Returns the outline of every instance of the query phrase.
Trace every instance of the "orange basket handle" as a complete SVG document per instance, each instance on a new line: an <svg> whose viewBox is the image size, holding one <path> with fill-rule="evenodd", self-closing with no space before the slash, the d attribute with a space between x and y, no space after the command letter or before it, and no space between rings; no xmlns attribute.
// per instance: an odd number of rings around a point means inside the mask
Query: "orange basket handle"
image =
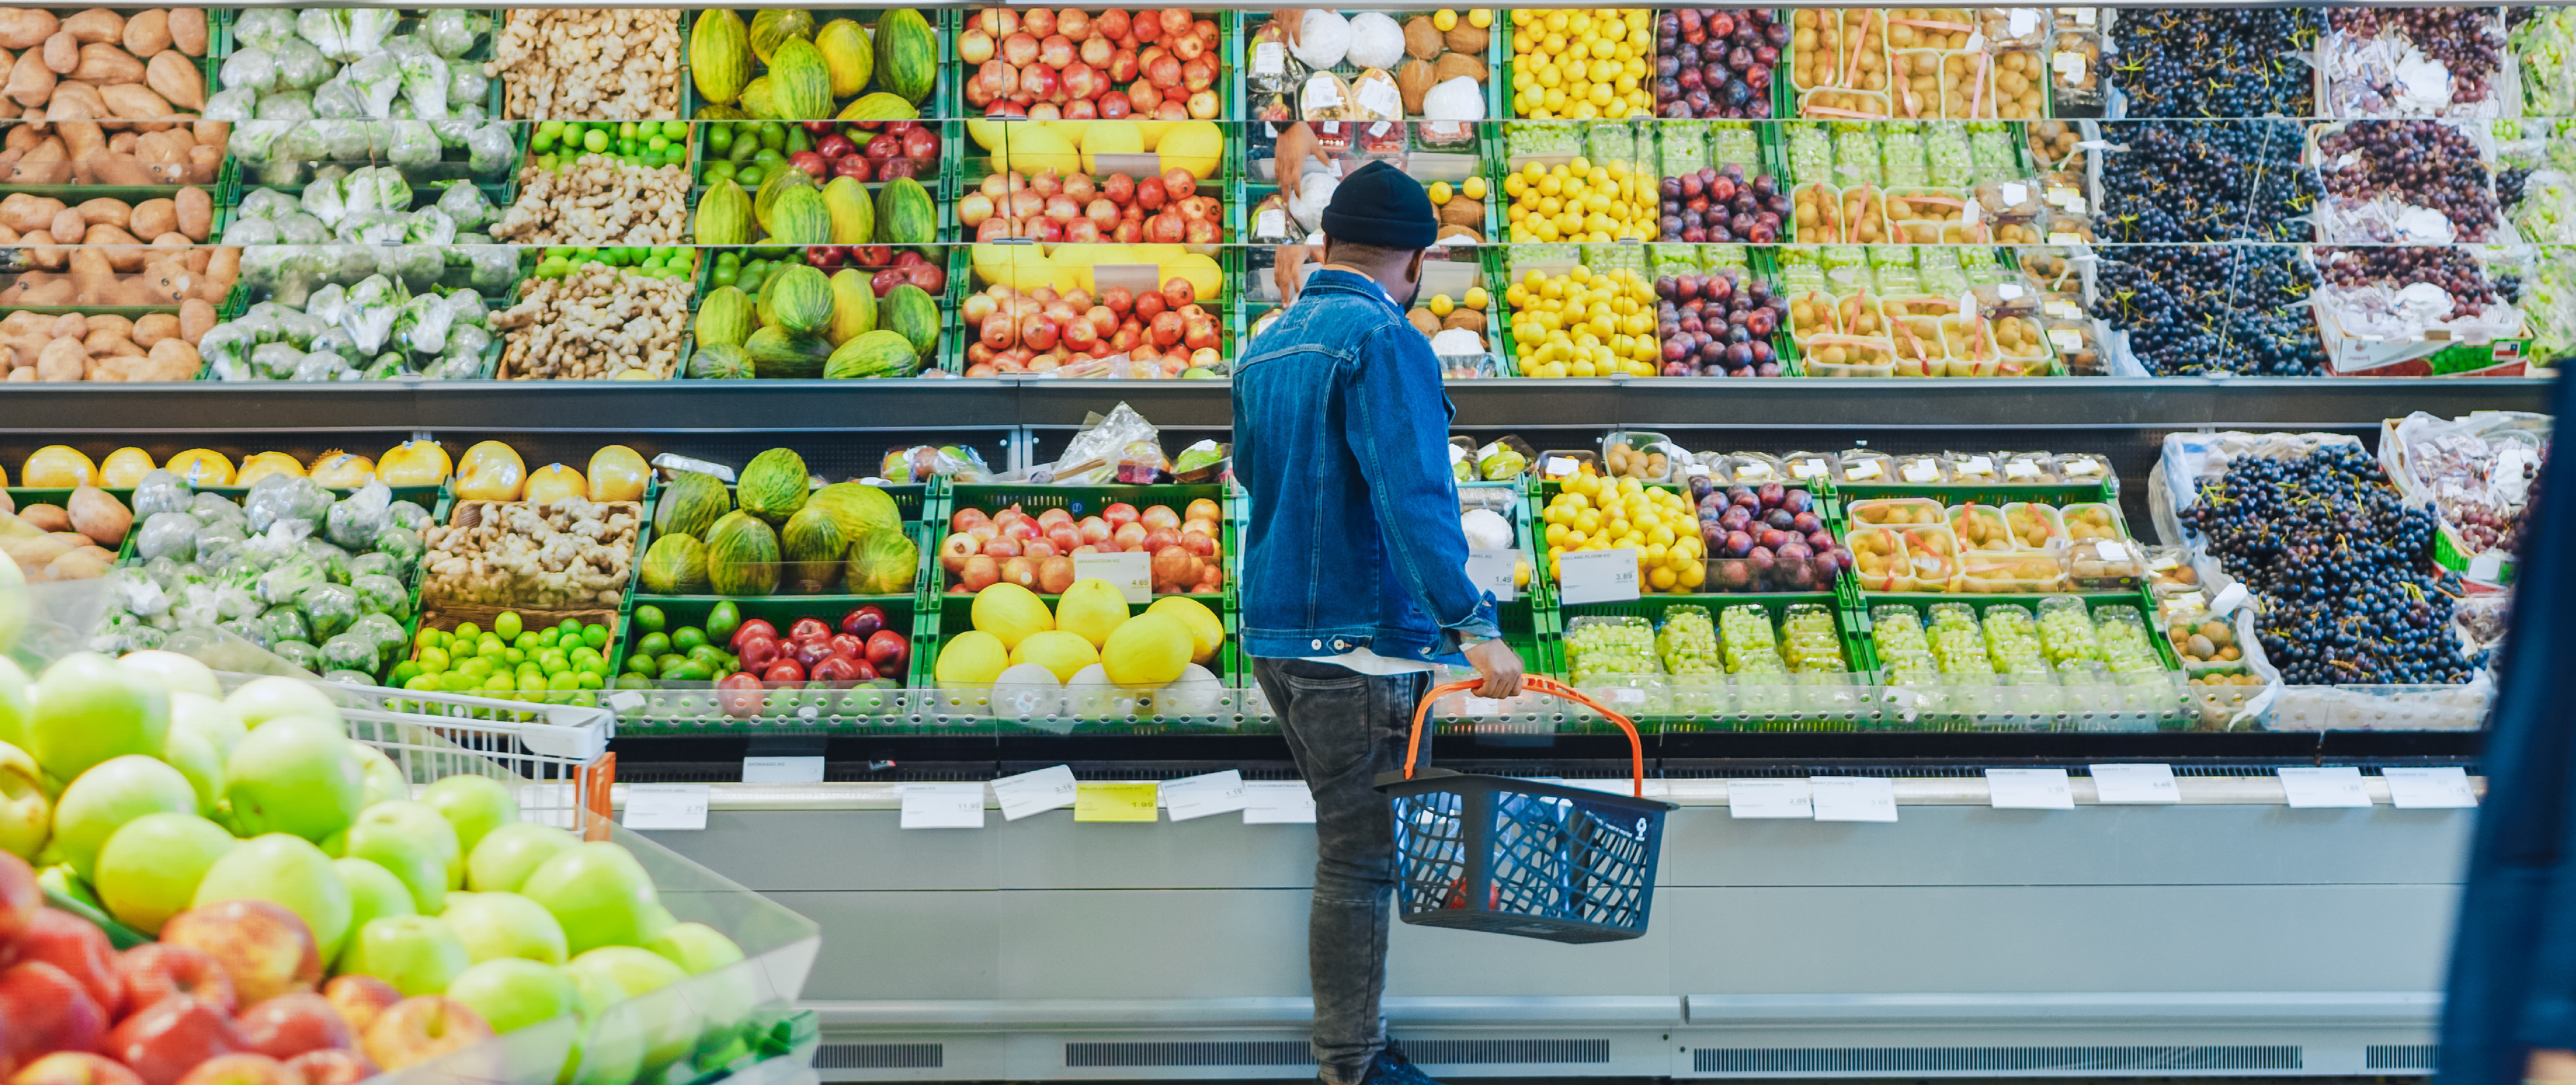
<svg viewBox="0 0 2576 1085"><path fill-rule="evenodd" d="M1632 792L1636 798L1643 798L1642 742L1638 732L1629 718L1600 704L1573 687L1543 676L1531 675L1524 678L1524 689L1547 694L1589 707L1614 723L1623 731L1631 744L1632 756ZM1416 772L1420 742L1429 709L1438 699L1450 693L1474 690L1482 684L1480 678L1439 684L1431 688L1417 705L1408 744L1404 773L1406 779L1412 779Z"/></svg>

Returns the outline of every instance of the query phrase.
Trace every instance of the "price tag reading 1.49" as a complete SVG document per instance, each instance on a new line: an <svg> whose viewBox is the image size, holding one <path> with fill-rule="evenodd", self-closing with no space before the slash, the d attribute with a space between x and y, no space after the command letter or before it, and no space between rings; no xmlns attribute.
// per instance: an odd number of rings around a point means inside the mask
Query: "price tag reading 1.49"
<svg viewBox="0 0 2576 1085"><path fill-rule="evenodd" d="M1636 600L1640 597L1637 552L1632 547L1598 551L1568 551L1557 556L1562 602L1572 604Z"/></svg>

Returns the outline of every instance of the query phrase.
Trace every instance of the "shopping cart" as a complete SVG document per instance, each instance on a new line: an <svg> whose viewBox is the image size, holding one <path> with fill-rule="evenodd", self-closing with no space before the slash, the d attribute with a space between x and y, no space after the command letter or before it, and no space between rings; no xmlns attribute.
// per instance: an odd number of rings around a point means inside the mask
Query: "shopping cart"
<svg viewBox="0 0 2576 1085"><path fill-rule="evenodd" d="M1587 705L1624 730L1632 745L1633 797L1542 782L1417 767L1421 735L1431 705L1446 694L1477 688L1477 681L1463 681L1434 686L1417 707L1404 772L1381 774L1376 787L1394 802L1401 917L1407 923L1580 943L1635 939L1646 931L1665 816L1673 805L1643 798L1642 743L1631 721L1570 687L1543 677L1529 677L1524 688Z"/></svg>

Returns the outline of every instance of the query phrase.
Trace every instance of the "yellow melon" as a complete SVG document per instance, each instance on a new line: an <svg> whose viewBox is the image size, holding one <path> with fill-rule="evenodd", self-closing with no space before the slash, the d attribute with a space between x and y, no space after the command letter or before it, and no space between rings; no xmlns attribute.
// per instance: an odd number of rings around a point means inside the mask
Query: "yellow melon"
<svg viewBox="0 0 2576 1085"><path fill-rule="evenodd" d="M614 444L601 447L589 461L587 475L588 493L596 501L641 501L644 497L651 470L644 458L634 450L624 445Z"/></svg>
<svg viewBox="0 0 2576 1085"><path fill-rule="evenodd" d="M86 485L98 485L100 481L96 465L83 453L64 445L51 445L40 449L28 458L21 473L20 485L41 488L74 488Z"/></svg>
<svg viewBox="0 0 2576 1085"><path fill-rule="evenodd" d="M244 461L236 475L235 484L245 486L252 485L264 478L273 475L303 476L305 472L303 464L292 456L277 451L264 451L250 457Z"/></svg>
<svg viewBox="0 0 2576 1085"><path fill-rule="evenodd" d="M126 488L136 486L143 477L157 466L149 454L140 448L129 446L112 451L99 465L99 476L106 487Z"/></svg>
<svg viewBox="0 0 2576 1085"><path fill-rule="evenodd" d="M1010 654L1012 664L1035 664L1045 668L1054 675L1056 681L1062 683L1099 660L1095 646L1078 634L1060 630L1049 630L1029 634Z"/></svg>
<svg viewBox="0 0 2576 1085"><path fill-rule="evenodd" d="M1225 640L1224 628L1220 619L1203 604L1194 599L1181 596L1171 596L1158 600L1147 608L1147 614L1167 614L1180 620L1190 631L1194 643L1190 662L1205 665L1211 661Z"/></svg>
<svg viewBox="0 0 2576 1085"><path fill-rule="evenodd" d="M1224 136L1218 125L1212 121L1194 120L1173 123L1161 136L1155 146L1161 168L1166 172L1174 168L1184 169L1203 183L1217 176L1224 152Z"/></svg>
<svg viewBox="0 0 2576 1085"><path fill-rule="evenodd" d="M1105 644L1113 631L1129 619L1129 608L1122 593L1107 579L1086 578L1072 582L1060 597L1056 609L1056 628L1076 634L1096 649Z"/></svg>
<svg viewBox="0 0 2576 1085"><path fill-rule="evenodd" d="M387 451L379 460L378 477L391 486L436 485L446 481L452 470L452 460L437 441L408 441Z"/></svg>
<svg viewBox="0 0 2576 1085"><path fill-rule="evenodd" d="M565 465L557 463L539 469L529 475L525 483L524 498L529 502L543 504L567 497L589 497L585 476Z"/></svg>
<svg viewBox="0 0 2576 1085"><path fill-rule="evenodd" d="M235 485L235 465L226 457L210 449L196 448L173 455L164 466L174 474L196 487Z"/></svg>
<svg viewBox="0 0 2576 1085"><path fill-rule="evenodd" d="M309 474L315 482L329 488L355 488L363 486L375 477L377 464L365 457L337 450L329 450L318 457L312 465Z"/></svg>
<svg viewBox="0 0 2576 1085"><path fill-rule="evenodd" d="M1043 600L1025 587L1005 581L990 585L976 594L970 610L973 629L996 636L1006 652L1016 648L1021 641L1031 634L1054 629L1054 620Z"/></svg>
<svg viewBox="0 0 2576 1085"><path fill-rule="evenodd" d="M455 494L459 499L472 500L515 501L520 499L526 480L525 464L513 448L498 441L484 441L470 448L456 470Z"/></svg>
<svg viewBox="0 0 2576 1085"><path fill-rule="evenodd" d="M935 680L943 687L970 686L989 686L1009 664L1008 651L996 636L982 631L968 631L951 638L941 649L934 668Z"/></svg>
<svg viewBox="0 0 2576 1085"><path fill-rule="evenodd" d="M1146 613L1127 620L1111 633L1099 656L1105 674L1115 685L1128 688L1158 688L1181 677L1190 663L1195 641L1185 621L1168 613Z"/></svg>

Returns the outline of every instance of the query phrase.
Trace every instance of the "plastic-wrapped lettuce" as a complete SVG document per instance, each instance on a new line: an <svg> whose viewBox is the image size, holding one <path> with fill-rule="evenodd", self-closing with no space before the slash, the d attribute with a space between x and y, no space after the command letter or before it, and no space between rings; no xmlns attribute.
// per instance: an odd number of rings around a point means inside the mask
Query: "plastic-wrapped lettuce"
<svg viewBox="0 0 2576 1085"><path fill-rule="evenodd" d="M434 523L428 509L415 502L404 500L392 502L388 509L388 518L392 526L417 533L427 530ZM376 548L382 549L380 542Z"/></svg>
<svg viewBox="0 0 2576 1085"><path fill-rule="evenodd" d="M307 9L296 17L296 32L333 60L349 63L379 52L399 18L399 12L391 9Z"/></svg>
<svg viewBox="0 0 2576 1085"><path fill-rule="evenodd" d="M444 352L452 316L443 298L433 293L424 293L413 297L405 304L395 323L394 338L404 349L421 354L439 354Z"/></svg>
<svg viewBox="0 0 2576 1085"><path fill-rule="evenodd" d="M243 128L257 117L258 94L247 88L221 90L208 98L204 110L205 119L232 122L236 124L234 139L239 140ZM259 137L253 150L263 150L276 137L277 129L268 129Z"/></svg>
<svg viewBox="0 0 2576 1085"><path fill-rule="evenodd" d="M256 119L264 121L299 122L312 120L315 116L310 92L287 91L268 94L259 99L256 111Z"/></svg>
<svg viewBox="0 0 2576 1085"><path fill-rule="evenodd" d="M485 360L485 355L494 341L493 336L485 329L470 325L458 325L449 330L446 355L439 364L442 369L461 376L480 376Z"/></svg>
<svg viewBox="0 0 2576 1085"><path fill-rule="evenodd" d="M462 181L446 182L443 191L435 206L454 226L458 232L478 230L498 218L498 210L474 183ZM454 238L443 239L452 242Z"/></svg>
<svg viewBox="0 0 2576 1085"><path fill-rule="evenodd" d="M333 504L323 517L324 533L331 543L351 551L366 550L380 533L390 525L389 508L392 502L390 486L371 478L369 482Z"/></svg>
<svg viewBox="0 0 2576 1085"><path fill-rule="evenodd" d="M445 292L446 301L458 327L472 326L489 330L489 310L481 296L472 290L461 287Z"/></svg>
<svg viewBox="0 0 2576 1085"><path fill-rule="evenodd" d="M471 50L480 38L491 30L491 19L483 13L456 9L435 9L423 16L420 37L441 56L450 59L459 58Z"/></svg>
<svg viewBox="0 0 2576 1085"><path fill-rule="evenodd" d="M404 90L402 72L394 57L379 51L353 63L341 71L339 79L358 91L367 103L366 116L389 117L393 102Z"/></svg>
<svg viewBox="0 0 2576 1085"><path fill-rule="evenodd" d="M364 117L367 103L361 94L351 86L338 80L330 80L313 89L312 108L317 118L350 119Z"/></svg>
<svg viewBox="0 0 2576 1085"><path fill-rule="evenodd" d="M278 243L291 246L311 246L323 244L332 238L331 230L316 216L300 214L275 220Z"/></svg>
<svg viewBox="0 0 2576 1085"><path fill-rule="evenodd" d="M407 370L404 356L399 353L390 352L380 355L359 372L358 379L370 381L375 380L387 380L404 375Z"/></svg>
<svg viewBox="0 0 2576 1085"><path fill-rule="evenodd" d="M283 307L277 316L282 339L302 349L309 349L313 339L329 329L330 325L322 320L305 312Z"/></svg>
<svg viewBox="0 0 2576 1085"><path fill-rule="evenodd" d="M263 188L251 191L243 197L236 211L236 225L245 220L265 220L277 218L300 211L301 206L296 197L277 190Z"/></svg>
<svg viewBox="0 0 2576 1085"><path fill-rule="evenodd" d="M239 50L224 60L218 71L218 81L224 91L243 91L262 94L279 89L278 68L274 54L263 48L249 47Z"/></svg>
<svg viewBox="0 0 2576 1085"><path fill-rule="evenodd" d="M393 277L408 290L418 291L432 289L443 276L445 268L442 248L432 245L397 245L380 249L379 270Z"/></svg>
<svg viewBox="0 0 2576 1085"><path fill-rule="evenodd" d="M304 313L328 326L337 326L345 313L347 306L347 291L337 283L332 283L315 290L304 305Z"/></svg>
<svg viewBox="0 0 2576 1085"><path fill-rule="evenodd" d="M137 554L147 560L166 557L183 562L193 559L196 532L201 525L188 513L177 511L164 511L145 519L142 533L137 540Z"/></svg>
<svg viewBox="0 0 2576 1085"><path fill-rule="evenodd" d="M466 147L469 136L487 123L484 107L471 101L453 107L447 117L433 119L429 122L443 149L457 149Z"/></svg>
<svg viewBox="0 0 2576 1085"><path fill-rule="evenodd" d="M332 78L338 70L338 66L311 45L298 39L287 43L274 51L274 60L280 89L299 90L314 90Z"/></svg>
<svg viewBox="0 0 2576 1085"><path fill-rule="evenodd" d="M356 375L347 362L338 354L325 351L315 351L304 354L293 370L289 379L300 382L314 383L352 379Z"/></svg>
<svg viewBox="0 0 2576 1085"><path fill-rule="evenodd" d="M234 25L234 36L237 42L273 52L297 38L297 18L290 9L274 8L251 8L241 11Z"/></svg>
<svg viewBox="0 0 2576 1085"><path fill-rule="evenodd" d="M138 481L132 496L131 507L135 517L146 520L156 513L170 511L186 511L194 495L186 481L164 468L154 468Z"/></svg>
<svg viewBox="0 0 2576 1085"><path fill-rule="evenodd" d="M347 584L352 574L349 567L350 553L322 537L307 537L299 543L300 548L320 564L326 578L333 583ZM337 507L335 503L320 503L321 519L326 520L330 508Z"/></svg>
<svg viewBox="0 0 2576 1085"><path fill-rule="evenodd" d="M340 224L336 235L339 240L349 244L382 246L403 244L410 231L410 215L405 212L376 209L351 212Z"/></svg>
<svg viewBox="0 0 2576 1085"><path fill-rule="evenodd" d="M398 167L422 167L438 163L443 150L435 130L428 122L417 120L398 120L391 123L392 132L386 157Z"/></svg>
<svg viewBox="0 0 2576 1085"><path fill-rule="evenodd" d="M318 219L325 227L335 227L348 215L349 207L340 180L323 176L304 186L299 206L302 211Z"/></svg>
<svg viewBox="0 0 2576 1085"><path fill-rule="evenodd" d="M320 134L309 125L279 121L262 121L237 126L234 140L230 145L231 155L256 169L254 182L272 186L299 186L309 178L305 162L327 158L327 149ZM253 156L244 150L240 135L241 131L265 125L277 126L263 146L263 153Z"/></svg>
<svg viewBox="0 0 2576 1085"><path fill-rule="evenodd" d="M321 637L333 637L346 630L358 617L358 598L353 588L338 583L322 582L304 587L296 596L296 604L303 612L314 633Z"/></svg>
<svg viewBox="0 0 2576 1085"><path fill-rule="evenodd" d="M516 163L516 150L510 126L499 122L491 122L473 132L467 138L469 169L477 175L506 175Z"/></svg>
<svg viewBox="0 0 2576 1085"><path fill-rule="evenodd" d="M484 74L479 63L470 61L451 61L449 65L450 77L446 97L452 115L470 106L476 111L476 119L481 120L482 103L488 95L490 86L489 77Z"/></svg>
<svg viewBox="0 0 2576 1085"><path fill-rule="evenodd" d="M470 284L476 290L488 293L502 293L518 278L518 262L515 247L486 243L467 248L471 263Z"/></svg>
<svg viewBox="0 0 2576 1085"><path fill-rule="evenodd" d="M406 242L414 244L443 245L452 242L458 232L455 222L435 205L411 213L407 222Z"/></svg>
<svg viewBox="0 0 2576 1085"><path fill-rule="evenodd" d="M392 58L399 72L402 93L412 105L413 115L422 118L440 117L447 114L447 92L452 75L445 60L417 38L404 34L388 41L385 55Z"/></svg>
<svg viewBox="0 0 2576 1085"><path fill-rule="evenodd" d="M390 166L360 168L350 173L343 183L344 198L352 209L380 209L399 212L409 211L413 198L412 189L400 171Z"/></svg>
<svg viewBox="0 0 2576 1085"><path fill-rule="evenodd" d="M250 360L253 369L262 378L275 380L292 379L301 368L307 352L290 343L274 342L260 345L251 352Z"/></svg>
<svg viewBox="0 0 2576 1085"><path fill-rule="evenodd" d="M277 225L274 221L262 218L247 218L238 221L228 229L225 239L228 244L246 246L275 245L281 240Z"/></svg>
<svg viewBox="0 0 2576 1085"><path fill-rule="evenodd" d="M349 294L349 308L342 322L361 349L372 353L384 347L406 300L401 287L382 275L373 275L359 283Z"/></svg>

